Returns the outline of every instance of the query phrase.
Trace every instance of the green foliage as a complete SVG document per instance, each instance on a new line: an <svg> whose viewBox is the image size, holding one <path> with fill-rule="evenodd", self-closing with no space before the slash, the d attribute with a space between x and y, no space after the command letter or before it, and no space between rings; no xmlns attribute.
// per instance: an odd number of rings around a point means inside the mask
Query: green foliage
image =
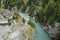
<svg viewBox="0 0 60 40"><path fill-rule="evenodd" d="M11 23L11 22L12 21L8 20L8 24L10 27Z"/></svg>
<svg viewBox="0 0 60 40"><path fill-rule="evenodd" d="M17 23L19 16L19 14L14 13L13 17L13 21L14 19Z"/></svg>
<svg viewBox="0 0 60 40"><path fill-rule="evenodd" d="M23 19L24 24L25 22L25 20Z"/></svg>
<svg viewBox="0 0 60 40"><path fill-rule="evenodd" d="M13 19L18 19L18 15L14 14L13 17Z"/></svg>
<svg viewBox="0 0 60 40"><path fill-rule="evenodd" d="M12 8L16 6L18 10L21 9L21 12L25 12L28 6L29 6L29 8L28 12L29 16L34 17L35 17L36 21L37 21L44 24L44 25L48 23L48 24L53 25L54 25L55 22L60 22L60 0L28 0L26 4L25 5L25 1L21 0L0 0L0 7L3 8L7 9L12 10ZM18 19L18 17L14 15L13 17L14 19ZM37 13L34 12L35 10L36 12Z"/></svg>
<svg viewBox="0 0 60 40"><path fill-rule="evenodd" d="M32 26L31 27L35 28L34 22L33 24L31 21L28 21L28 24Z"/></svg>

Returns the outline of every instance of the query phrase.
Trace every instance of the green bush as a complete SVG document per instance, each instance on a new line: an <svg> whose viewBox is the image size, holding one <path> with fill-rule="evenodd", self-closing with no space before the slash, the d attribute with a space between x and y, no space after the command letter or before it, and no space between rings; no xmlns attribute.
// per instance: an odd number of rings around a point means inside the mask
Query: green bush
<svg viewBox="0 0 60 40"><path fill-rule="evenodd" d="M36 21L40 22L40 23L44 24L44 25L48 23L48 24L50 24L50 25L54 25L55 22L60 22L60 0L28 0L28 2L26 4L24 4L23 0L0 0L0 6L1 8L5 8L6 9L12 10L12 8L16 6L18 10L21 9L21 12L24 12L24 14L28 6L29 6L28 14L29 14L29 16L31 16L31 17L35 17ZM14 16L14 19L17 18L17 16ZM36 12L33 12L36 11ZM2 1L4 1L2 2ZM22 6L24 6L22 7ZM1 3L2 3L2 4Z"/></svg>

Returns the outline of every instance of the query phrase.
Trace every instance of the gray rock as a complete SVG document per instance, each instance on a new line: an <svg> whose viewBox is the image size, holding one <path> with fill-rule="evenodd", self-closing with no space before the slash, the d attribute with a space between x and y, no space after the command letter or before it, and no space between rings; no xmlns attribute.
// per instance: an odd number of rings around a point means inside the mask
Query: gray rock
<svg viewBox="0 0 60 40"><path fill-rule="evenodd" d="M8 19L5 19L0 13L0 24L8 23Z"/></svg>

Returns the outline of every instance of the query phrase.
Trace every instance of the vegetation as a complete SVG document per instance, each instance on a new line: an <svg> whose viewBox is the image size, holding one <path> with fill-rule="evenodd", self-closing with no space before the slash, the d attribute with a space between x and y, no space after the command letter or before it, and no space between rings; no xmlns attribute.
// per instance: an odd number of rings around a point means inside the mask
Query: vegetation
<svg viewBox="0 0 60 40"><path fill-rule="evenodd" d="M48 24L49 25L54 26L55 22L59 22L60 24L60 0L0 0L0 8L2 8L6 9L11 10L15 7L20 11L24 13L28 13L30 15L28 16L35 17L35 20L40 23L44 25ZM18 19L18 17L14 15L13 17L14 19ZM24 21L24 20L23 19L23 21ZM31 23L30 22L30 24L31 24Z"/></svg>
<svg viewBox="0 0 60 40"><path fill-rule="evenodd" d="M35 28L35 24L29 20L28 23L28 24L32 26L32 28Z"/></svg>
<svg viewBox="0 0 60 40"><path fill-rule="evenodd" d="M28 14L32 17L35 17L36 21L40 22L40 23L45 25L46 24L48 23L50 25L54 25L55 22L60 22L60 2L59 4L60 1L58 0L47 0L49 1L45 0L0 0L0 7L3 8L7 9L12 10L13 7L17 7L18 10L22 10L20 11L25 13L27 9L28 11L27 10Z"/></svg>

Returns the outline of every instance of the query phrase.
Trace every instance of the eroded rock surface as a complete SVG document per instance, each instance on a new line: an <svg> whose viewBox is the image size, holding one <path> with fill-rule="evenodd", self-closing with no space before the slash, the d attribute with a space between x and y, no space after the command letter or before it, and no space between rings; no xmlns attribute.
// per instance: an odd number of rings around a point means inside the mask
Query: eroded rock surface
<svg viewBox="0 0 60 40"><path fill-rule="evenodd" d="M12 15L8 14L9 12L7 14L6 16L8 16L5 19L2 14L0 14L0 40L33 40L33 37L34 37L34 31L36 30L29 25L26 25L25 23L22 22L22 19L19 17L18 22L16 22L16 20L11 20L11 19L9 19L10 17L12 17ZM11 20L11 25L8 25L8 20ZM31 32L33 32L32 35L30 34L30 30L33 30ZM1 11L0 11L1 12ZM10 16L9 15L10 15ZM7 18L8 17L8 18Z"/></svg>

